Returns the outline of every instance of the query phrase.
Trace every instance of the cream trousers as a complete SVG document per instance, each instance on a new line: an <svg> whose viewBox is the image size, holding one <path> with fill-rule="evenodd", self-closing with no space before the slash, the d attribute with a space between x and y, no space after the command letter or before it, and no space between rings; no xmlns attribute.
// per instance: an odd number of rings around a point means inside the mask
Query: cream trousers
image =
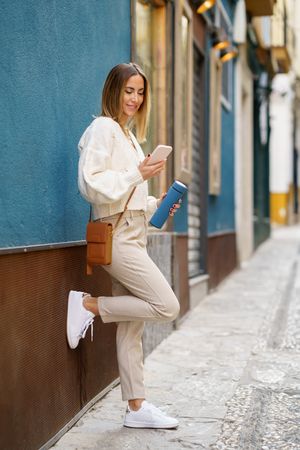
<svg viewBox="0 0 300 450"><path fill-rule="evenodd" d="M118 362L123 400L145 398L145 391L143 375L143 360L142 337L145 321L154 321L161 322L174 320L179 312L179 302L164 276L149 256L146 249L147 239L147 221L143 211L126 211L113 235L113 244L112 265L102 267L112 276L112 297L99 297L98 304L101 318L104 323L117 322L117 334L116 338ZM116 224L117 215L99 220Z"/></svg>

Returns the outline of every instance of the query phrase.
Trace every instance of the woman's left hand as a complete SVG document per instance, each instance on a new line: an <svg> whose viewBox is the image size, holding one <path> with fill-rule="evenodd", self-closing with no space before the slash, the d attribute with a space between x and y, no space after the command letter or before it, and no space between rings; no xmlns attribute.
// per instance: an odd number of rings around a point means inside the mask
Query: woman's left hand
<svg viewBox="0 0 300 450"><path fill-rule="evenodd" d="M173 204L172 208L170 208L169 214L170 216L174 216L174 215L180 207L182 202L182 199L179 199L178 203ZM159 207L162 201L165 197L168 194L166 193L162 193L157 203L158 207Z"/></svg>

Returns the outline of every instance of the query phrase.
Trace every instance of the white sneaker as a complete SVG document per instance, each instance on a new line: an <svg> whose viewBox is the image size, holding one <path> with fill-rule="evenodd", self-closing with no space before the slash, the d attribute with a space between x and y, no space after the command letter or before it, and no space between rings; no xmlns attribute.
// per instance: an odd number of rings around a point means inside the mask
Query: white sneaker
<svg viewBox="0 0 300 450"><path fill-rule="evenodd" d="M141 428L150 428L169 429L176 428L179 424L178 420L174 418L168 416L158 408L153 405L145 400L144 400L139 410L137 411L130 410L129 405L127 408L124 421L124 427Z"/></svg>
<svg viewBox="0 0 300 450"><path fill-rule="evenodd" d="M91 324L91 334L93 337L93 323L95 315L91 312L85 309L83 305L83 301L84 297L88 294L82 292L74 291L69 291L68 301L67 324L67 337L68 343L71 349L75 349L78 345L80 339L85 337L87 330Z"/></svg>

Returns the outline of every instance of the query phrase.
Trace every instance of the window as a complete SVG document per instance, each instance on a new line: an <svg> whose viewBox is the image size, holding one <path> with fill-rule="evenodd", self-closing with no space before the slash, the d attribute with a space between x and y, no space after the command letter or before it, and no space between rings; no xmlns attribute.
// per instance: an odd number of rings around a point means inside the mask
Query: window
<svg viewBox="0 0 300 450"><path fill-rule="evenodd" d="M136 2L136 53L134 60L142 67L148 78L152 87L153 70L152 49L152 9L151 5L148 4L141 1ZM154 145L153 142L155 139L155 131L154 126L156 122L153 117L154 112L152 108L152 113L150 119L150 127L147 139L147 143L143 146L146 153L151 153Z"/></svg>
<svg viewBox="0 0 300 450"><path fill-rule="evenodd" d="M158 144L172 144L168 138L168 100L172 87L172 83L167 83L168 75L171 70L167 52L167 44L170 40L167 24L167 7L164 2L137 0L135 3L135 37L133 58L144 70L151 84L152 96L152 106L151 110L149 131L146 143L142 145L145 154L151 153ZM152 178L149 182L149 188L151 195L158 196L167 189L166 170L158 177Z"/></svg>
<svg viewBox="0 0 300 450"><path fill-rule="evenodd" d="M181 102L183 113L181 117L181 128L182 132L181 139L181 167L187 170L189 169L188 160L188 106L189 108L188 99L188 57L189 43L188 39L189 35L189 20L183 12L181 19L181 43L182 59L181 94L182 102Z"/></svg>
<svg viewBox="0 0 300 450"><path fill-rule="evenodd" d="M232 99L232 85L233 63L233 59L223 64L222 73L222 97L221 97L223 105L229 109L231 109ZM223 29L230 40L232 40L232 25L228 16L221 2L218 2L216 6L215 17L215 25Z"/></svg>
<svg viewBox="0 0 300 450"><path fill-rule="evenodd" d="M230 110L232 103L232 84L233 64L231 60L223 64L220 62L219 53L212 49L210 50L210 95L209 99L210 109L210 116L209 121L210 125L209 140L209 194L214 195L219 195L221 190L221 105ZM214 25L224 30L230 41L232 40L232 26L229 18L221 1L217 0L213 21Z"/></svg>
<svg viewBox="0 0 300 450"><path fill-rule="evenodd" d="M192 129L192 34L192 11L187 2L176 2L175 7L175 23L182 25L175 28L175 103L174 118L175 128L174 132L175 166L175 177L185 183L189 183L191 179L192 147L191 137Z"/></svg>
<svg viewBox="0 0 300 450"><path fill-rule="evenodd" d="M210 125L209 140L209 194L214 195L219 195L221 188L221 100L222 78L222 74L223 66L218 57L214 49L211 49L210 54L210 116L209 121Z"/></svg>

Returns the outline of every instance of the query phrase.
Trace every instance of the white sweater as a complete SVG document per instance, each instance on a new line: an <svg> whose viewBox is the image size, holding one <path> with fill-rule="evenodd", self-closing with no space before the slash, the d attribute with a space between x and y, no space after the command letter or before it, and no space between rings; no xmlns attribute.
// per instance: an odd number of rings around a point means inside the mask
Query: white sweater
<svg viewBox="0 0 300 450"><path fill-rule="evenodd" d="M78 185L81 195L92 204L93 215L94 219L106 217L123 211L127 200L135 185L136 189L126 209L145 211L148 221L157 208L157 198L148 195L148 185L137 167L144 158L144 154L140 146L131 132L131 137L135 145L135 149L126 137L119 124L111 118L101 116L93 120L83 134L78 145L80 155L78 171Z"/></svg>

